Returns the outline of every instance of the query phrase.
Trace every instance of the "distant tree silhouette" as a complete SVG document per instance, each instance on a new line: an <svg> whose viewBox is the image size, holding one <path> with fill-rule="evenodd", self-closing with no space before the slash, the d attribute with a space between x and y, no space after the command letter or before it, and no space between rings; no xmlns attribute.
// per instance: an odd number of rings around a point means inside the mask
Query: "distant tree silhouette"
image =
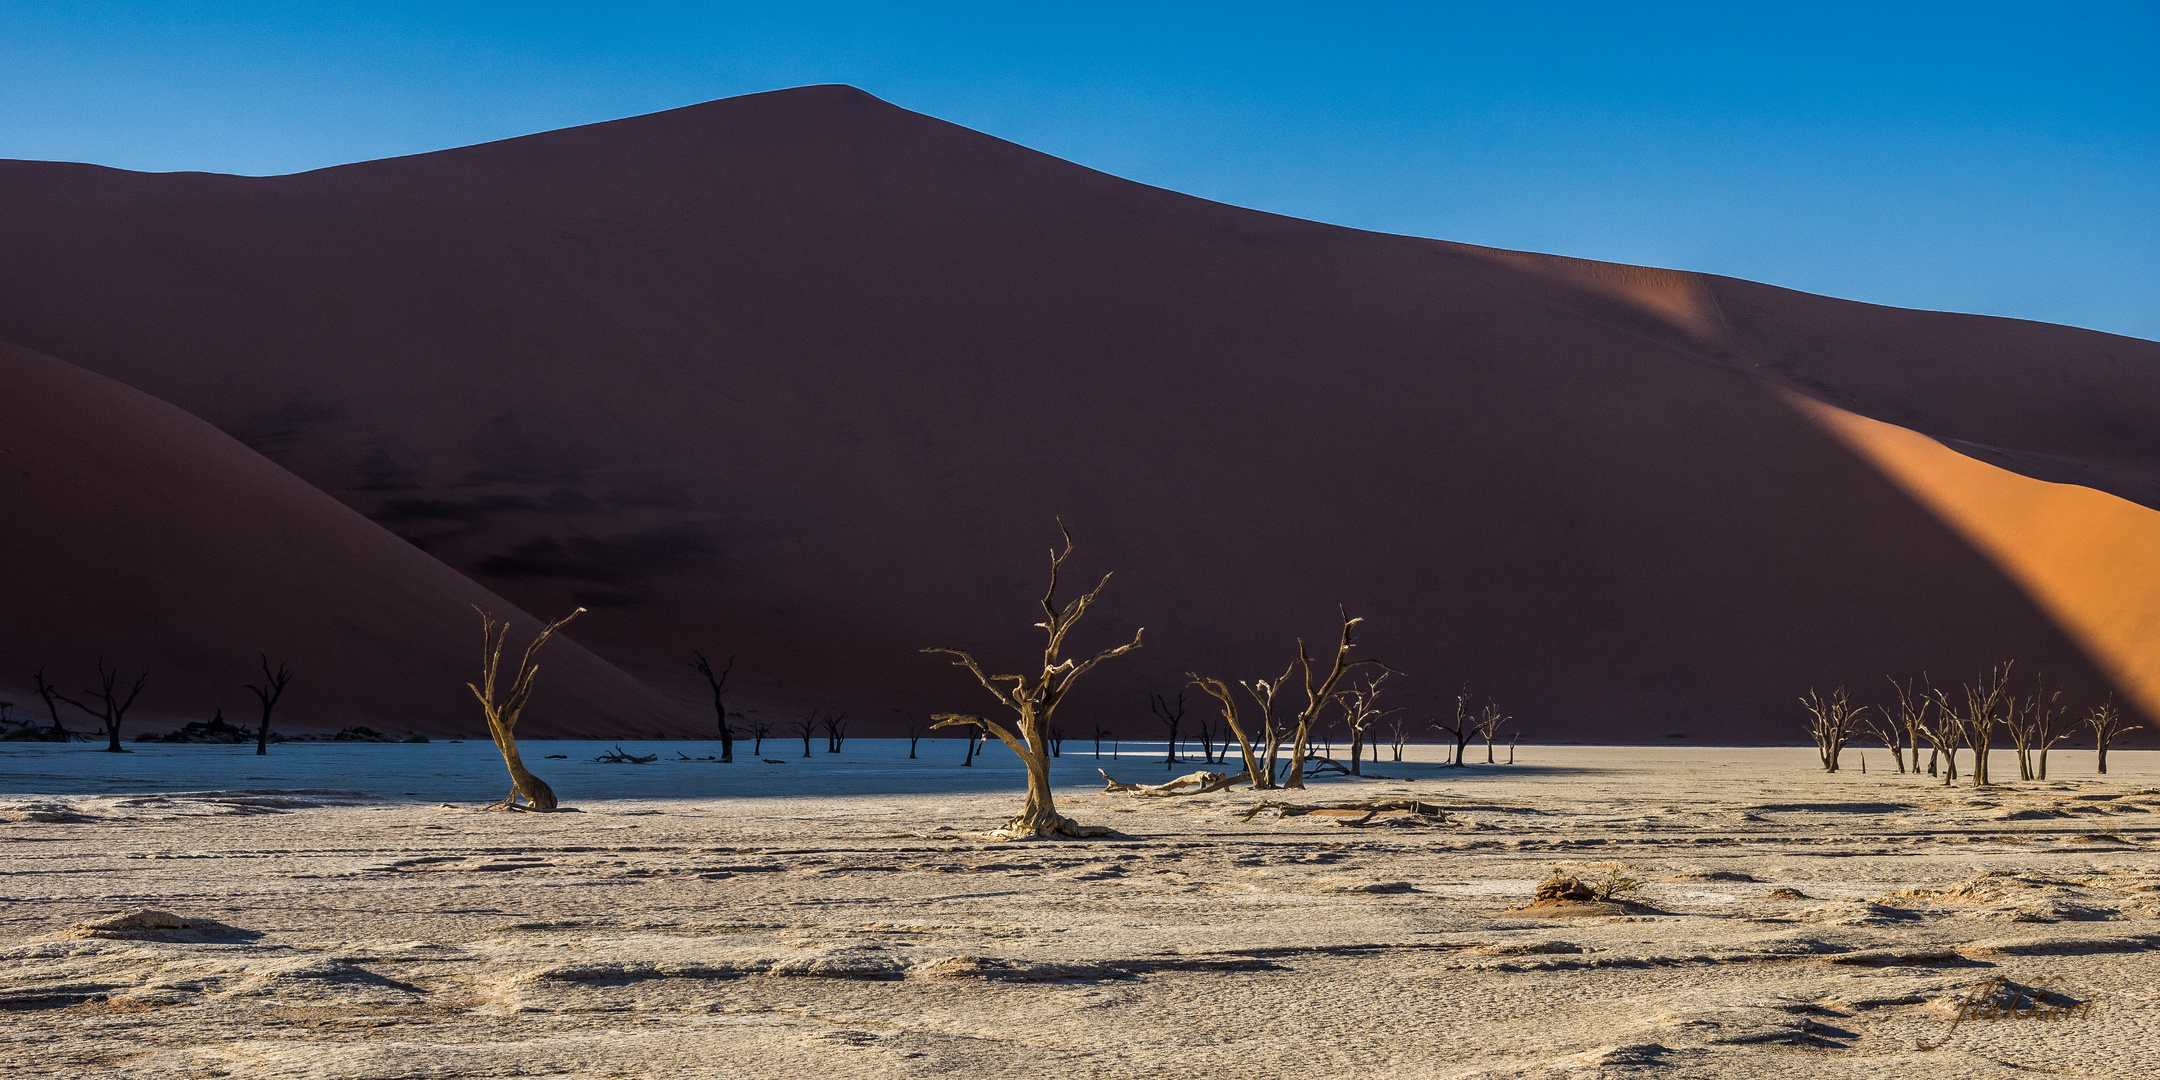
<svg viewBox="0 0 2160 1080"><path fill-rule="evenodd" d="M2095 734L2097 751L2097 772L2104 775L2107 771L2107 755L2110 744L2117 737L2130 731L2139 730L2141 725L2124 726L2122 714L2110 698L2101 705L2092 709L2084 719L2085 723L2092 728Z"/></svg>
<svg viewBox="0 0 2160 1080"><path fill-rule="evenodd" d="M710 687L713 696L717 727L722 744L721 763L731 763L733 759L733 742L734 734L729 723L724 703L725 686L734 662L734 657L729 657L727 664L716 676L705 656L700 651L691 665L703 675Z"/></svg>
<svg viewBox="0 0 2160 1080"><path fill-rule="evenodd" d="M71 741L74 735L64 728L57 710L57 702L61 699L55 686L47 680L44 667L40 667L34 674L38 692L46 705L52 723L46 741Z"/></svg>
<svg viewBox="0 0 2160 1080"><path fill-rule="evenodd" d="M1361 775L1361 755L1375 723L1384 716L1403 711L1399 709L1382 710L1376 703L1389 673L1384 672L1369 679L1361 686L1354 685L1337 696L1337 703L1342 712L1342 720L1349 733L1350 774Z"/></svg>
<svg viewBox="0 0 2160 1080"><path fill-rule="evenodd" d="M138 676L130 690L123 696L116 689L121 677L119 668L107 669L102 656L97 663L97 685L85 692L85 696L96 699L101 705L94 709L71 698L60 696L62 700L101 720L108 740L107 752L118 753L129 752L121 744L120 730L124 714L137 698L146 682L149 672L145 671Z"/></svg>
<svg viewBox="0 0 2160 1080"><path fill-rule="evenodd" d="M1163 694L1150 692L1149 697L1150 708L1155 716L1165 727L1167 733L1165 765L1167 770L1176 763L1180 727L1186 711L1185 694L1180 690L1174 703Z"/></svg>
<svg viewBox="0 0 2160 1080"><path fill-rule="evenodd" d="M261 720L257 741L257 752L259 756L267 754L272 710L290 682L291 675L285 664L281 662L276 671L272 672L266 654L262 654L261 663L265 681L262 686L245 685L258 699L261 706Z"/></svg>

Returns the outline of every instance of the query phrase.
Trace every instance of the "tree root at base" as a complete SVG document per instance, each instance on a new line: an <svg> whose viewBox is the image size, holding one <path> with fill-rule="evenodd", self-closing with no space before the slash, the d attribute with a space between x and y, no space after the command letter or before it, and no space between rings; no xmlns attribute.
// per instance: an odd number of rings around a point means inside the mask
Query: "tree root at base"
<svg viewBox="0 0 2160 1080"><path fill-rule="evenodd" d="M514 790L504 799L480 808L481 812L561 813L583 813L575 808L556 806L543 806L530 802L520 802L521 794Z"/></svg>
<svg viewBox="0 0 2160 1080"><path fill-rule="evenodd" d="M993 840L1028 840L1093 839L1097 838L1124 839L1124 835L1106 826L1084 825L1064 816L1058 816L1054 820L1029 823L1019 816L987 835Z"/></svg>

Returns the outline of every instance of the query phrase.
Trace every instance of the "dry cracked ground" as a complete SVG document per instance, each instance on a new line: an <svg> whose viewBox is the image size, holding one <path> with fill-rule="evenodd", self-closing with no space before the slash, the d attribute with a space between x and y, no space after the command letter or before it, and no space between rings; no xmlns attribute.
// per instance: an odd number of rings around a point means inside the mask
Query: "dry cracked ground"
<svg viewBox="0 0 2160 1080"><path fill-rule="evenodd" d="M1077 786L1093 760L1061 762L1067 813L1123 831L1115 841L996 843L980 833L1015 805L1016 772L931 766L870 747L832 760L630 766L548 761L576 814L512 815L474 810L500 784L471 753L397 793L320 784L334 760L295 783L160 793L13 755L0 779L73 792L0 796L6 895L0 952L0 1067L9 1075L203 1077L1120 1077L1160 1075L1826 1077L2160 1076L2160 753L2121 753L2112 779L2058 751L2057 780L1947 789L1913 776L1809 771L1808 750L1543 749L1536 764L1451 771L1424 762L1376 766L1396 779L1330 779L1299 798L1315 801L1412 797L1444 806L1447 820L1252 816L1249 792L1150 799ZM1644 880L1633 907L1586 915L1516 911L1553 868L1607 865ZM143 929L98 921L147 908L175 913L189 928ZM1952 1026L1962 1002L1993 987L1995 1010ZM277 766L226 754L233 778L260 781ZM1127 758L1117 769L1147 781L1163 771ZM380 773L402 748L368 748ZM666 796L693 783L720 793ZM462 786L460 803L426 798Z"/></svg>

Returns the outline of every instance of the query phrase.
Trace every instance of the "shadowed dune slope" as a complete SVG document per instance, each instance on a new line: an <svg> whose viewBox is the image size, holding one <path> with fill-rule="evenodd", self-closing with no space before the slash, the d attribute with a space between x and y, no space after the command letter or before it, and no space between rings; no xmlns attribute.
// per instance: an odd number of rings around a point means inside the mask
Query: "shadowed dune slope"
<svg viewBox="0 0 2160 1080"><path fill-rule="evenodd" d="M1093 673L1065 723L1148 735L1143 692L1174 687L1188 670L1241 679L1280 673L1298 637L1328 639L1338 602L1367 617L1370 651L1408 672L1402 703L1437 704L1463 685L1499 696L1535 738L1792 740L1799 732L1794 696L1811 685L1878 687L1889 672L1954 678L2011 656L2091 698L2111 684L2014 575L1784 394L1790 389L1946 440L2009 467L2153 501L2160 345L2067 328L1874 307L1726 280L1366 233L1224 206L1113 178L836 87L808 87L427 155L269 178L138 174L56 163L0 163L0 333L186 408L528 611L594 606L580 640L665 693L693 693L689 651L739 656L740 701L770 717L821 704L873 721L990 704L971 678L915 650L938 643L974 648L995 671L1027 663L1054 514L1075 528L1074 585L1119 570L1074 646L1108 645L1147 625L1146 647Z"/></svg>
<svg viewBox="0 0 2160 1080"><path fill-rule="evenodd" d="M245 727L260 716L243 683L260 683L259 652L289 663L295 674L273 726L289 732L332 730L357 723L389 732L486 735L465 682L478 676L480 645L475 604L515 617L514 643L529 641L536 625L502 600L192 416L137 391L45 356L0 343L0 503L10 510L0 540L7 595L0 609L0 653L9 666L0 682L23 716L41 712L30 675L41 663L62 693L81 699L100 656L132 678L146 667L151 675L122 735L187 719L208 719L214 706ZM539 735L602 731L692 732L694 717L571 641L557 638L544 655L538 692L519 733ZM62 721L79 731L96 724L62 704Z"/></svg>

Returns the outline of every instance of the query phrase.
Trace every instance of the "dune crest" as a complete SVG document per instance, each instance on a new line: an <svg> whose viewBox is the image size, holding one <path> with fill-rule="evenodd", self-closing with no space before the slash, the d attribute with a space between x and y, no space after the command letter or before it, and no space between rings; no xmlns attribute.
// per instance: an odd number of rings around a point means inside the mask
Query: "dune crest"
<svg viewBox="0 0 2160 1080"><path fill-rule="evenodd" d="M288 733L334 731L349 724L427 733L485 735L465 682L479 674L480 638L476 604L510 617L529 638L534 622L514 607L192 416L147 395L45 356L0 343L0 500L13 518L0 532L0 563L11 571L0 632L1 681L23 717L43 708L27 684L40 664L64 694L79 696L98 657L129 671L151 671L144 696L123 727L123 738L223 708L230 719L246 726L256 718L244 683L260 680L258 653L289 663L297 676L273 728ZM562 735L592 730L694 731L691 715L576 645L564 641L551 654L531 722L534 733ZM63 722L80 732L88 718L63 704Z"/></svg>
<svg viewBox="0 0 2160 1080"><path fill-rule="evenodd" d="M1074 698L1071 724L1149 733L1148 692L1175 692L1190 671L1243 679L1280 671L1298 637L1330 633L1339 604L1366 618L1372 654L1408 672L1404 705L1444 711L1462 686L1493 695L1542 738L1788 741L1800 735L1793 696L1810 686L1881 687L1884 674L1969 671L2013 655L2087 700L2154 678L2126 616L2068 633L2025 583L1862 452L1781 397L1787 388L1945 442L2008 468L2160 505L2160 345L2062 327L1851 303L1728 279L1369 233L1231 207L1115 178L835 86L744 97L484 145L277 177L137 174L50 162L0 162L0 334L189 411L486 591L537 614L591 608L577 640L662 695L696 700L691 654L738 657L732 704L783 729L812 708L845 708L871 729L963 705L971 687L915 650L946 643L1008 667L1000 629L1035 607L1039 560L1062 517L1080 545L1078 574L1120 573L1101 625L1147 626L1150 646ZM55 551L82 525L32 518Z"/></svg>
<svg viewBox="0 0 2160 1080"><path fill-rule="evenodd" d="M1798 395L1791 395L1794 406L1845 441L1987 555L2026 590L2150 716L2160 711L2160 576L2160 512L2091 488L2036 480L1962 454L1918 432L1877 421ZM1937 678L1957 679L1967 673L1943 672Z"/></svg>

